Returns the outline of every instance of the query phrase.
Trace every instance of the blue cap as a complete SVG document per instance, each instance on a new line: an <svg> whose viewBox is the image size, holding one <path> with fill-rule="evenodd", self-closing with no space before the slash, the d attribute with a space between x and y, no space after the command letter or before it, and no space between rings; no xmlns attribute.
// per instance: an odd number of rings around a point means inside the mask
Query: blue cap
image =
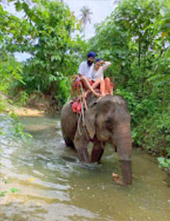
<svg viewBox="0 0 170 221"><path fill-rule="evenodd" d="M99 58L95 60L97 61L96 62L102 61L104 59Z"/></svg>
<svg viewBox="0 0 170 221"><path fill-rule="evenodd" d="M87 56L88 58L91 57L95 58L96 54L96 53L92 51L90 52L89 52Z"/></svg>

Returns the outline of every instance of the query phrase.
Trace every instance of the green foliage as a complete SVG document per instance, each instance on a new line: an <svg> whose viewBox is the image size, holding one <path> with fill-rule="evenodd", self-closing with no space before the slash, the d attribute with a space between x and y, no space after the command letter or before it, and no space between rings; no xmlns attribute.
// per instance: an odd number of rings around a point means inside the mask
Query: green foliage
<svg viewBox="0 0 170 221"><path fill-rule="evenodd" d="M53 1L45 1L34 1L34 7L30 7L27 3L19 1L15 1L15 6L18 11L24 11L27 19L22 20L22 25L21 30L24 30L24 33L21 33L20 38L20 42L18 42L17 34L13 37L12 50L26 52L30 53L32 57L24 64L23 73L24 88L29 92L36 90L38 90L44 93L49 93L53 95L58 94L59 87L60 81L64 79L66 76L71 75L76 71L77 65L77 61L74 59L72 59L75 52L73 48L77 46L75 41L71 38L71 34L77 26L77 22L74 16L68 8L64 5L59 2Z"/></svg>
<svg viewBox="0 0 170 221"><path fill-rule="evenodd" d="M137 127L137 138L145 149L150 152L154 152L155 154L163 156L169 159L170 155L170 135L169 137L170 131L170 120L169 118L170 110L167 109L166 111L160 111L162 112L157 111L154 113L152 117L148 118L144 117L141 123L142 124Z"/></svg>
<svg viewBox="0 0 170 221"><path fill-rule="evenodd" d="M27 92L25 91L21 91L19 94L19 102L16 104L19 104L21 106L26 106L27 102L29 98L29 96Z"/></svg>
<svg viewBox="0 0 170 221"><path fill-rule="evenodd" d="M74 31L79 29L79 23L73 14L66 5L62 4L58 1L32 0L32 5L27 2L20 0L9 0L14 3L17 11L22 11L25 15L22 20L3 11L4 15L3 27L4 23L8 27L7 30L2 29L3 35L5 39L6 46L10 52L28 52L32 57L24 63L22 71L23 82L16 83L16 88L21 88L26 91L27 94L38 90L43 93L51 95L59 100L58 102L64 103L67 99L66 94L68 95L68 89L66 93L62 82L68 82L68 76L70 76L77 73L77 69L81 59L80 52L84 50L86 52L86 43L81 40L79 36L72 37L71 35Z"/></svg>
<svg viewBox="0 0 170 221"><path fill-rule="evenodd" d="M30 138L32 138L31 134L24 132L23 124L22 124L17 116L12 112L8 114L8 117L12 118L11 119L11 132L10 137L11 135L15 138L19 137L20 139L21 137L24 142L28 142Z"/></svg>
<svg viewBox="0 0 170 221"><path fill-rule="evenodd" d="M4 197L6 194L12 192L10 193L15 193L19 191L19 190L14 187L12 187L12 189L11 187L9 191L1 191L0 193L0 197Z"/></svg>
<svg viewBox="0 0 170 221"><path fill-rule="evenodd" d="M8 115L4 114L1 114L0 117L0 121L4 121L7 122L7 127L0 127L0 135L5 137L9 137L15 139L21 139L25 142L28 142L32 136L28 133L24 132L24 129L22 124L19 119L13 112L9 112Z"/></svg>
<svg viewBox="0 0 170 221"><path fill-rule="evenodd" d="M157 158L159 163L161 167L166 168L170 168L170 159L167 159L163 157L158 157L160 158Z"/></svg>
<svg viewBox="0 0 170 221"><path fill-rule="evenodd" d="M150 152L162 155L164 157L170 157L169 153L170 141L169 143L170 125L169 115L170 115L169 107L170 93L169 95L170 81L170 68L169 64L170 50L170 28L170 2L165 0L161 1L155 0L123 0L108 18L96 27L96 36L90 40L90 50L97 50L99 57L112 62L112 66L106 74L115 80L115 94L121 95L126 99L132 118L132 135L134 144L142 147Z"/></svg>
<svg viewBox="0 0 170 221"><path fill-rule="evenodd" d="M15 104L25 106L29 98L29 94L36 91L36 92L51 95L55 98L60 106L67 100L70 93L70 77L72 74L76 74L78 64L81 58L80 52L87 49L87 44L79 37L75 35L74 39L71 35L73 31L79 28L79 24L68 7L56 1L33 0L31 5L29 2L17 0L9 0L9 2L13 2L17 11L22 11L25 16L21 19L4 10L3 2L0 2L0 46L1 50L0 55L0 113L6 111L9 103L13 101L5 95L9 95L15 98ZM31 54L31 58L24 63L17 62L14 56L13 52L26 52ZM23 131L23 129L16 116L12 116L15 118L15 136L19 136L26 140L27 135ZM4 134L2 130L0 133Z"/></svg>
<svg viewBox="0 0 170 221"><path fill-rule="evenodd" d="M6 191L1 191L0 193L0 197L2 197L6 196L7 193L15 193L19 191L17 188L13 187L11 187L9 191L4 190ZM8 181L4 179L2 180L6 185L8 182Z"/></svg>
<svg viewBox="0 0 170 221"><path fill-rule="evenodd" d="M68 100L66 99L69 99L70 95L71 82L70 77L67 77L60 81L58 89L59 93L59 94L56 95L56 97L58 101L58 106L60 106L61 107L63 103L64 103Z"/></svg>
<svg viewBox="0 0 170 221"><path fill-rule="evenodd" d="M0 96L2 97L9 94L9 92L15 84L15 80L16 81L22 82L21 71L21 64L15 60L14 56L6 52L5 49L1 48L0 57L0 92L1 92ZM0 100L0 113L4 111L4 110L7 105L7 100L2 98Z"/></svg>
<svg viewBox="0 0 170 221"><path fill-rule="evenodd" d="M5 196L8 192L9 191L1 191L0 193L0 197L1 197Z"/></svg>
<svg viewBox="0 0 170 221"><path fill-rule="evenodd" d="M16 60L13 54L9 52L7 45L11 40L9 40L13 37L14 33L18 32L18 27L17 26L19 19L14 16L11 15L3 9L3 8L0 4L0 55L0 98L1 96L0 103L0 113L1 113L6 109L9 100L3 96L8 95L9 91L12 87L14 87L16 81L21 82L22 82L21 71L22 67L20 63L16 61Z"/></svg>
<svg viewBox="0 0 170 221"><path fill-rule="evenodd" d="M10 187L10 192L13 193L20 191L14 187L12 187L11 189Z"/></svg>

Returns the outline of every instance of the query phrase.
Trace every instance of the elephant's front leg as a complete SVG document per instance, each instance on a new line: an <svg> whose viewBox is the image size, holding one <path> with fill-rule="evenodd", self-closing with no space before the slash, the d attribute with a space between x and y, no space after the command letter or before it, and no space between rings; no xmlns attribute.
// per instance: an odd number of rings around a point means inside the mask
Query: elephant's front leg
<svg viewBox="0 0 170 221"><path fill-rule="evenodd" d="M74 143L78 156L79 160L85 162L89 163L90 162L89 157L88 151L87 148L89 141L87 136L84 130L81 131L81 134L77 129L76 135L75 133Z"/></svg>
<svg viewBox="0 0 170 221"><path fill-rule="evenodd" d="M91 155L91 162L96 162L100 163L100 160L104 152L104 148L101 143L102 142L95 142L93 146L92 152Z"/></svg>

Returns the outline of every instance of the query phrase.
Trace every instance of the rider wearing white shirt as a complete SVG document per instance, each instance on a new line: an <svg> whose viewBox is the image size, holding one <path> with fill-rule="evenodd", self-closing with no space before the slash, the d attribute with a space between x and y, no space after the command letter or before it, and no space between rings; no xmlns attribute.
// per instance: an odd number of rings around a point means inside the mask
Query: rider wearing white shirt
<svg viewBox="0 0 170 221"><path fill-rule="evenodd" d="M91 80L92 78L92 73L94 66L93 62L90 67L87 61L85 61L83 62L80 64L78 73L86 77Z"/></svg>

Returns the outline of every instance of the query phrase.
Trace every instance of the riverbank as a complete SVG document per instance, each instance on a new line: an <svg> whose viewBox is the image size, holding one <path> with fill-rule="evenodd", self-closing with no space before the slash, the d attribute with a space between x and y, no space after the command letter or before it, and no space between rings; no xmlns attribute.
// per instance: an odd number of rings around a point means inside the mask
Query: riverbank
<svg viewBox="0 0 170 221"><path fill-rule="evenodd" d="M15 115L19 116L20 117L24 117L26 116L31 117L35 116L33 117L43 117L45 114L45 110L40 110L32 108L24 107L13 107L12 109Z"/></svg>
<svg viewBox="0 0 170 221"><path fill-rule="evenodd" d="M10 99L7 95L3 94L0 90L0 97L2 104L3 102L4 109L3 107L4 111L2 111L8 113L12 112L13 113L19 117L26 117L24 116L33 117L42 117L49 113L53 112L57 109L56 106L55 104L54 106L54 101L49 96L47 97L43 96L43 99L41 94L41 97L36 94L35 96L35 93L31 95L27 102L26 106L19 106L15 105L14 106L15 102L14 100L12 104L10 103Z"/></svg>

